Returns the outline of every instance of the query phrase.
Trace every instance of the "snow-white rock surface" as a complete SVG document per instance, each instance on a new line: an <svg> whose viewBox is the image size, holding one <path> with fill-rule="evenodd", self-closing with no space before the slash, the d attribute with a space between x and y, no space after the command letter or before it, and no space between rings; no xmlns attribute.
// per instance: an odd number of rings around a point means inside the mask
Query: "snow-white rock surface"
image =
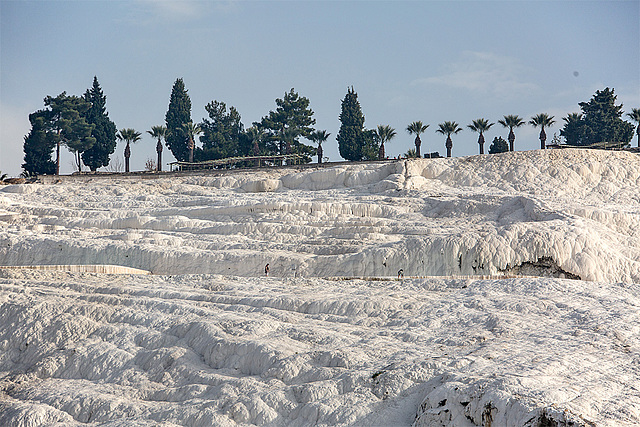
<svg viewBox="0 0 640 427"><path fill-rule="evenodd" d="M632 153L576 150L548 150L448 159L433 159L295 169L228 172L158 179L86 178L50 184L0 186L0 265L111 264L152 271L154 276L121 275L0 269L0 425L21 426L52 425L286 425L545 426L565 422L580 425L636 425L640 420L640 157ZM402 280L326 280L346 276L390 277L402 268L406 276L431 276ZM499 275L503 273L583 278L579 280L545 277L479 279L462 276ZM270 263L271 277L262 277L265 263Z"/></svg>

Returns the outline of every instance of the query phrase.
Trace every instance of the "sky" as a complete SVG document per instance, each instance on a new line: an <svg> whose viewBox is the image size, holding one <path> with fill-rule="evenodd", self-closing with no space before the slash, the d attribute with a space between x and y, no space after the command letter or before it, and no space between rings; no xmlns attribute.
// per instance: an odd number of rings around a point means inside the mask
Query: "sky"
<svg viewBox="0 0 640 427"><path fill-rule="evenodd" d="M62 93L83 95L96 75L107 99L107 110L118 129L133 128L143 133L142 140L132 146L131 169L143 170L148 159L156 159L155 140L145 131L163 123L175 79L182 77L192 102L192 118L196 123L207 117L204 106L215 99L238 109L246 128L276 108L275 99L292 89L310 100L317 128L332 133L322 148L331 161L341 161L335 137L338 131L341 102L350 86L357 92L368 129L384 123L396 129L397 135L386 146L387 155L395 157L412 148L414 137L405 131L408 124L417 120L430 125L422 137L422 152L445 151L445 137L435 132L440 122L455 121L465 129L453 137L453 157L478 154L477 134L466 128L476 118L488 118L492 123L511 113L527 119L542 112L555 116L556 123L547 132L550 140L562 125L562 117L579 110L578 102L588 101L598 89L613 88L626 113L640 106L640 1L168 1L155 0L101 1L0 1L0 171L14 177L21 173L23 140L30 130L29 114L44 107L43 98ZM515 150L529 150L539 148L538 131L528 124L516 131ZM74 172L72 155L63 148L60 173ZM485 136L488 145L497 136L507 137L508 131L496 123ZM120 143L111 159L122 164L124 144ZM175 160L165 147L163 164Z"/></svg>

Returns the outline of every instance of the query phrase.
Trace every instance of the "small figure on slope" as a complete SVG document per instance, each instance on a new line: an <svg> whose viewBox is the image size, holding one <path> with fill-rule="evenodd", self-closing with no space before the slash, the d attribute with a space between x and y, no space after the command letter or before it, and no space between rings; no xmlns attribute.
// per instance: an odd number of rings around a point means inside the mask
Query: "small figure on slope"
<svg viewBox="0 0 640 427"><path fill-rule="evenodd" d="M269 269L269 264L268 262L265 266L264 272L265 270L265 276L268 276L269 275L270 267Z"/></svg>
<svg viewBox="0 0 640 427"><path fill-rule="evenodd" d="M404 278L404 273L403 269L400 269L398 272L398 279L400 279Z"/></svg>

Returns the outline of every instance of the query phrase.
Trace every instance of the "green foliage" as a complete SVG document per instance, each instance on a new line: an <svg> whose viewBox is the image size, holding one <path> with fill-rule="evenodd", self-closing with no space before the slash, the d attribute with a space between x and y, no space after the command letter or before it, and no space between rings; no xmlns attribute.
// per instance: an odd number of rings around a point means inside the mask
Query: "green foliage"
<svg viewBox="0 0 640 427"><path fill-rule="evenodd" d="M555 123L554 116L550 116L545 113L541 113L532 117L529 123L535 127L540 127L541 129L540 136L539 136L541 143L541 149L545 149L547 147L545 146L546 138L545 127L548 127Z"/></svg>
<svg viewBox="0 0 640 427"><path fill-rule="evenodd" d="M514 129L519 127L525 124L525 120L516 115L507 115L502 119L497 122L507 129L508 127L510 131L508 136L509 146L509 151L514 151L515 147L514 142L515 144L515 136Z"/></svg>
<svg viewBox="0 0 640 427"><path fill-rule="evenodd" d="M183 125L186 134L187 140L187 147L189 151L189 162L194 162L194 157L195 141L197 136L202 133L202 131L199 125L193 123L191 121Z"/></svg>
<svg viewBox="0 0 640 427"><path fill-rule="evenodd" d="M439 128L435 131L447 136L445 146L447 150L447 157L451 157L452 143L451 134L456 134L464 130L454 121L444 121L446 122L438 124Z"/></svg>
<svg viewBox="0 0 640 427"><path fill-rule="evenodd" d="M471 124L466 126L471 130L479 133L478 142L479 146L480 154L484 154L484 145L485 141L484 136L484 132L488 131L494 124L489 122L489 120L482 118L478 118L480 119L473 120Z"/></svg>
<svg viewBox="0 0 640 427"><path fill-rule="evenodd" d="M314 112L309 107L310 101L305 97L300 97L293 88L285 93L283 98L275 100L277 107L275 111L270 111L268 115L262 118L261 122L254 124L266 133L266 148L269 154L299 154L303 156L303 162L307 163L311 161L311 157L315 152L315 148L300 142L300 137L308 137L311 133L316 122L313 116Z"/></svg>
<svg viewBox="0 0 640 427"><path fill-rule="evenodd" d="M184 125L191 122L191 101L186 89L182 78L178 78L174 84L172 90L168 110L165 117L167 132L165 138L166 144L178 161L187 161L189 157L189 150L187 146L188 142L185 130Z"/></svg>
<svg viewBox="0 0 640 427"><path fill-rule="evenodd" d="M578 104L582 111L582 115L572 114L564 118L565 125L560 132L569 145L582 146L588 146L596 143L605 142L618 143L623 146L628 145L633 136L634 130L633 125L622 120L622 104L615 105L616 97L613 89L606 88L602 91L597 91L589 102L582 102Z"/></svg>
<svg viewBox="0 0 640 427"><path fill-rule="evenodd" d="M509 152L509 146L506 140L505 140L501 137L495 137L489 148L489 154L494 154L506 152Z"/></svg>
<svg viewBox="0 0 640 427"><path fill-rule="evenodd" d="M378 125L375 131L375 140L379 145L379 152L378 159L382 160L386 158L385 151L385 146L384 144L392 139L396 136L396 131L391 126L387 125Z"/></svg>
<svg viewBox="0 0 640 427"><path fill-rule="evenodd" d="M130 171L129 167L130 149L130 143L135 143L141 139L141 133L136 131L131 128L123 128L118 132L116 136L118 140L126 141L126 145L124 153L125 161L125 173Z"/></svg>
<svg viewBox="0 0 640 427"><path fill-rule="evenodd" d="M140 140L141 138L141 133L136 131L135 129L129 128L122 128L117 134L117 138L120 140L126 141L128 146L131 142L136 142Z"/></svg>
<svg viewBox="0 0 640 427"><path fill-rule="evenodd" d="M225 102L212 101L204 107L210 117L204 120L200 125L202 132L200 139L203 148L197 151L196 159L200 161L247 155L250 153L247 146L241 142L241 136L244 130L240 115L234 107L230 107L228 113Z"/></svg>
<svg viewBox="0 0 640 427"><path fill-rule="evenodd" d="M156 149L158 158L156 167L158 171L162 171L162 153L163 149L162 140L167 136L167 130L165 126L161 125L152 126L151 130L147 130L148 134L157 139Z"/></svg>
<svg viewBox="0 0 640 427"><path fill-rule="evenodd" d="M257 156L265 154L266 151L265 142L266 137L264 132L259 127L254 125L249 128L244 132L240 136L240 151L246 153L252 156Z"/></svg>
<svg viewBox="0 0 640 427"><path fill-rule="evenodd" d="M361 160L375 160L379 158L379 144L377 141L377 135L376 130L371 129L369 130L365 130L363 134L363 144L361 148Z"/></svg>
<svg viewBox="0 0 640 427"><path fill-rule="evenodd" d="M94 126L93 124L89 124L84 117L91 106L91 104L82 98L72 95L68 95L64 92L54 98L48 95L44 100L45 106L49 107L52 113L50 117L50 130L58 134L58 143L62 143L71 151L75 154L76 165L79 171L81 168L81 163L80 154L89 149L95 144L95 138L91 136ZM57 161L59 165L59 159Z"/></svg>
<svg viewBox="0 0 640 427"><path fill-rule="evenodd" d="M323 152L322 143L326 141L330 135L326 130L316 130L310 134L307 138L311 141L317 143L316 153L318 157L318 163L322 163L323 157Z"/></svg>
<svg viewBox="0 0 640 427"><path fill-rule="evenodd" d="M631 113L626 114L633 120L633 121L637 123L636 133L638 136L638 147L640 147L640 108L633 108Z"/></svg>
<svg viewBox="0 0 640 427"><path fill-rule="evenodd" d="M582 114L578 113L571 113L562 119L565 123L564 127L560 130L560 134L564 137L567 145L579 145L581 129L583 125L582 122Z"/></svg>
<svg viewBox="0 0 640 427"><path fill-rule="evenodd" d="M548 127L555 123L554 116L549 116L549 115L545 113L541 113L532 117L529 123L533 126L536 127L542 127L540 128Z"/></svg>
<svg viewBox="0 0 640 427"><path fill-rule="evenodd" d="M425 125L420 121L415 121L408 125L406 129L408 133L417 135L414 141L415 147L415 157L420 157L420 153L421 143L420 134L425 132L429 125Z"/></svg>
<svg viewBox="0 0 640 427"><path fill-rule="evenodd" d="M468 124L468 128L475 132L482 134L490 129L495 123L489 123L489 120L482 118L471 121L473 122L469 126Z"/></svg>
<svg viewBox="0 0 640 427"><path fill-rule="evenodd" d="M417 153L415 149L410 149L405 153L405 157L408 158L418 158L420 157Z"/></svg>
<svg viewBox="0 0 640 427"><path fill-rule="evenodd" d="M507 127L511 130L515 128L519 127L525 124L525 120L517 115L507 115L502 119L497 121L505 128Z"/></svg>
<svg viewBox="0 0 640 427"><path fill-rule="evenodd" d="M365 117L362 112L360 104L357 98L357 94L351 86L342 101L341 110L339 117L341 124L337 137L339 152L344 159L352 161L358 161L371 158L371 148L375 143L371 132L367 136L364 126ZM377 157L377 151L374 147L373 152L373 158Z"/></svg>
<svg viewBox="0 0 640 427"><path fill-rule="evenodd" d="M91 105L84 115L86 122L94 126L91 135L95 139L95 143L91 148L87 149L82 152L82 162L89 167L91 171L96 171L97 169L108 165L110 156L115 151L116 145L116 126L114 122L110 120L106 108L106 96L104 95L95 75L92 88L87 90L84 95L84 99Z"/></svg>
<svg viewBox="0 0 640 427"><path fill-rule="evenodd" d="M39 110L29 115L29 120L32 126L29 134L25 136L23 149L25 154L22 167L27 176L31 176L56 173L56 164L52 159L52 154L58 140L57 134L51 131L51 120L52 114L51 110Z"/></svg>

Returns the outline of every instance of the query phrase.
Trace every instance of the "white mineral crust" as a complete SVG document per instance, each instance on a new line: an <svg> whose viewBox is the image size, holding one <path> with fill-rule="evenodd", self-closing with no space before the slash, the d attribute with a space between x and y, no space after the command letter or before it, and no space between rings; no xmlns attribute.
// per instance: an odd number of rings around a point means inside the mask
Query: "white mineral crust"
<svg viewBox="0 0 640 427"><path fill-rule="evenodd" d="M479 156L296 168L226 171L146 179L84 176L55 183L0 186L0 266L72 265L71 271L0 269L0 426L260 425L279 426L334 425L383 426L535 426L544 425L609 426L640 425L640 156L631 153L579 150L546 150ZM78 272L81 265L118 266L150 271L152 275ZM398 269L404 269L404 280L396 280Z"/></svg>

